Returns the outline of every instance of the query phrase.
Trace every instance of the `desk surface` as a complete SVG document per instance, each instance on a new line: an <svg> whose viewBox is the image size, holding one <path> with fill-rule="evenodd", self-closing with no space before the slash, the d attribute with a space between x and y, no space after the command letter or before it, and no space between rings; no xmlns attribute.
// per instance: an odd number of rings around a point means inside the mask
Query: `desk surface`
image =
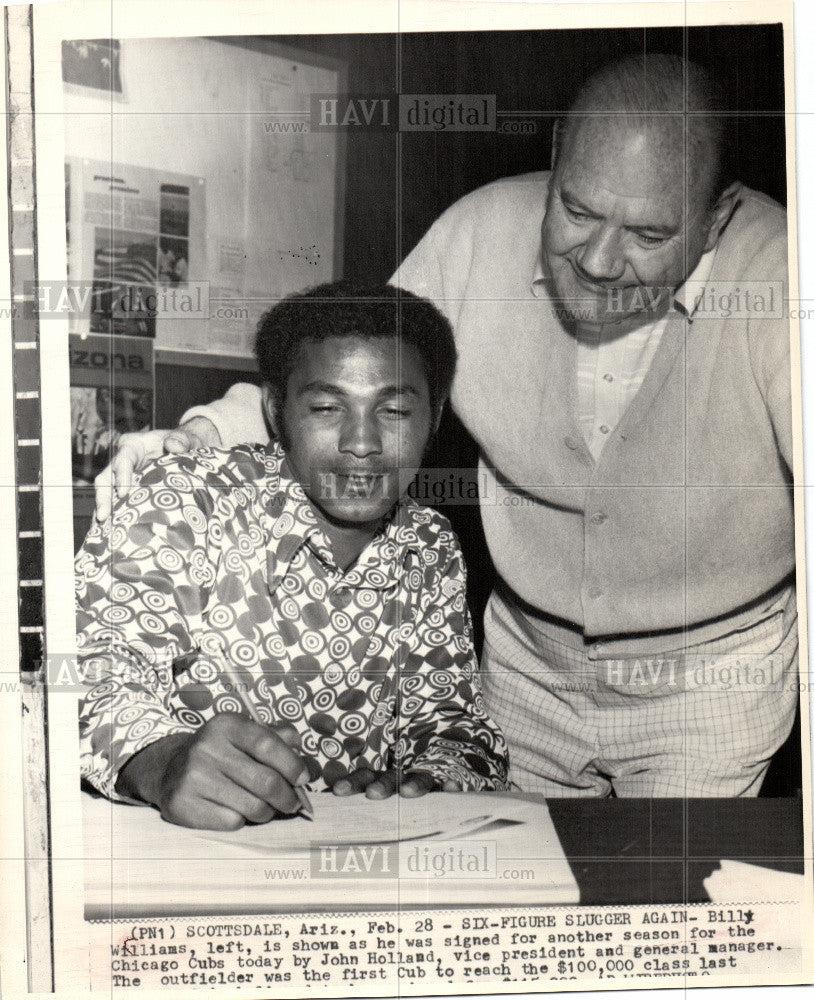
<svg viewBox="0 0 814 1000"><path fill-rule="evenodd" d="M582 904L641 904L709 901L702 882L718 865L721 859L740 860L802 875L804 850L802 799L610 799L604 800L548 799L550 814L580 890Z"/></svg>
<svg viewBox="0 0 814 1000"><path fill-rule="evenodd" d="M802 874L804 851L802 801L798 799L693 799L549 799L548 813L579 890L581 905L696 903L709 901L703 883L723 859L745 861L782 871ZM268 912L267 887L258 889L259 870L257 862L242 862L242 868L228 869L229 900L221 907L195 892L195 912ZM105 862L105 838L96 834L97 857L93 863L105 878L118 877L124 887L116 915L153 912L153 900L135 906L128 889L138 877L137 862L131 869ZM86 912L87 916L106 917L116 893L105 892ZM186 870L182 859L166 867L167 877L184 884ZM200 875L200 844L194 843L198 861L188 858L191 876ZM115 827L124 830L119 824L126 806L112 806ZM540 803L543 796L525 794L517 798ZM213 869L223 867L214 863L218 852L215 844L210 862ZM534 894L519 905L535 905Z"/></svg>

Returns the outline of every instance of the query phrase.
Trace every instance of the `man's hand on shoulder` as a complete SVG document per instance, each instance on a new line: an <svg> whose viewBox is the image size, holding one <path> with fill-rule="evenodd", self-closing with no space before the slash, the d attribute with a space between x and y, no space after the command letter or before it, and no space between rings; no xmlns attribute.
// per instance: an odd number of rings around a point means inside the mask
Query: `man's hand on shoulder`
<svg viewBox="0 0 814 1000"><path fill-rule="evenodd" d="M222 713L214 716L193 733L167 736L134 755L121 770L115 789L121 794L140 799L157 807L165 820L183 826L205 829L235 830L247 823L266 823L278 815L296 813L301 806L293 785L303 785L308 779L307 767L298 753L299 737L291 725L263 726L237 713Z"/></svg>
<svg viewBox="0 0 814 1000"><path fill-rule="evenodd" d="M110 515L115 497L120 498L127 495L134 483L134 477L149 461L161 457L163 453L182 454L201 448L218 447L222 442L214 424L205 417L196 417L172 430L152 430L123 434L113 460L94 480L97 519L104 522Z"/></svg>

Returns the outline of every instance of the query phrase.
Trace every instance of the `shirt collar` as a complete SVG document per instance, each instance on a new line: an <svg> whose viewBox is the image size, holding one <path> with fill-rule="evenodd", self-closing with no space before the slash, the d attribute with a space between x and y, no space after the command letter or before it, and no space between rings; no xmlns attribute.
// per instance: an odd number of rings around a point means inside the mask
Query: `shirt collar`
<svg viewBox="0 0 814 1000"><path fill-rule="evenodd" d="M380 590L389 589L398 583L404 571L404 562L409 552L418 553L420 546L412 515L411 501L403 501L396 506L380 532L366 547L353 567L345 574L344 581L350 586Z"/></svg>
<svg viewBox="0 0 814 1000"><path fill-rule="evenodd" d="M674 303L681 307L684 312L692 319L704 295L705 288L711 274L716 252L716 246L702 255L694 270L686 280L676 291L674 297Z"/></svg>
<svg viewBox="0 0 814 1000"><path fill-rule="evenodd" d="M675 292L673 298L673 307L677 306L692 320L700 302L703 298L706 285L709 279L715 258L716 248L714 247L702 255L694 270L685 281ZM534 271L531 282L531 291L536 298L546 294L546 288L548 284L548 276L544 266L542 254L542 247L540 247L536 259Z"/></svg>
<svg viewBox="0 0 814 1000"><path fill-rule="evenodd" d="M338 572L330 544L319 525L313 510L300 484L286 474L283 463L285 455L278 442L271 442L266 447L267 485L268 496L265 507L269 520L267 524L268 539L266 547L267 581L270 593L275 591L289 571L291 564L303 545L307 544L325 566ZM397 504L375 538L365 547L356 563L343 577L343 582L350 586L380 590L390 588L398 582L406 554L421 550L414 520L415 503L405 498Z"/></svg>

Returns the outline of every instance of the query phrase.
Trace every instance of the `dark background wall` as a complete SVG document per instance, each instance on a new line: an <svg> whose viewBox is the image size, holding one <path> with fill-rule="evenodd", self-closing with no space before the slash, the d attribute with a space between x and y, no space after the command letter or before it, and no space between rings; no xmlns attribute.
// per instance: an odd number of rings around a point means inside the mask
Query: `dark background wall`
<svg viewBox="0 0 814 1000"><path fill-rule="evenodd" d="M385 281L437 217L451 202L494 178L546 168L550 162L552 125L584 80L605 61L633 52L671 52L684 55L713 69L728 83L734 120L732 156L740 180L786 203L785 138L782 29L778 24L686 28L346 35L281 36L268 40L346 61L350 94L408 93L495 93L497 110L532 114L539 125L536 135L465 132L379 133L363 130L347 133L344 277L373 282ZM173 426L187 407L219 396L237 379L254 380L254 374L200 370L161 365L157 368L156 425ZM470 572L470 602L480 645L482 613L494 575L481 532L476 506L444 507L460 537ZM446 414L429 465L458 468L476 465L476 448L453 414ZM796 750L774 766L767 790L789 791L799 779L799 735Z"/></svg>
<svg viewBox="0 0 814 1000"><path fill-rule="evenodd" d="M727 82L735 118L733 158L741 181L786 203L785 138L782 29L778 24L687 28L588 30L283 36L268 40L345 61L348 69L348 91L355 94L408 93L495 93L497 110L532 115L538 126L536 135L466 132L377 133L363 129L347 132L344 277L371 282L386 281L440 213L461 196L498 177L546 168L550 162L552 127L583 81L604 62L632 52L670 52L684 55L711 68ZM222 394L237 377L254 380L254 374L196 370L192 379L187 368L158 366L157 426L173 426L187 407ZM475 507L446 508L464 546L470 568L470 599L480 638L480 615L491 586L491 569ZM446 414L431 462L437 467L462 468L477 463L474 444L452 414Z"/></svg>

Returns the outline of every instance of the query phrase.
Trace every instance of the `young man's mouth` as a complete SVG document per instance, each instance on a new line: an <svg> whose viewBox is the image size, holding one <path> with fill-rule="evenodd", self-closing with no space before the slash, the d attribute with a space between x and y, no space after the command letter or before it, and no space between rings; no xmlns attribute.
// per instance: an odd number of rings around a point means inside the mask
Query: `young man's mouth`
<svg viewBox="0 0 814 1000"><path fill-rule="evenodd" d="M339 494L344 497L361 498L369 497L381 490L386 492L388 474L380 472L352 472L342 473L336 473L339 486Z"/></svg>

